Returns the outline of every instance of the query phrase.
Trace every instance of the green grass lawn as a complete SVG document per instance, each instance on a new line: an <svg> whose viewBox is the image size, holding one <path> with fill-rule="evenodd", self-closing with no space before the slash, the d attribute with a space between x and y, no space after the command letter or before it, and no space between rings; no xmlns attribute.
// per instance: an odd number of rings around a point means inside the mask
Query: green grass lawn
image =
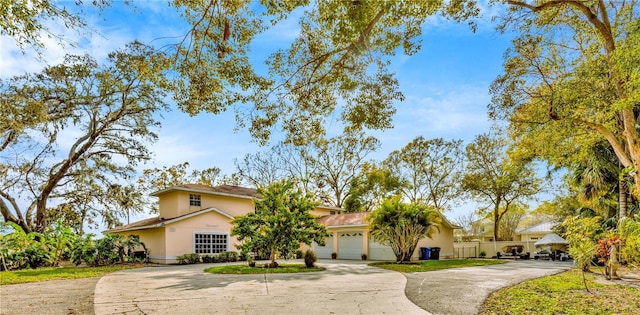
<svg viewBox="0 0 640 315"><path fill-rule="evenodd" d="M532 280L500 290L492 294L484 303L481 314L640 314L640 290L626 286L618 285L605 285L594 282L595 275L587 274L587 284L591 292L586 291L583 283L581 271L577 270L571 270L564 273Z"/></svg>
<svg viewBox="0 0 640 315"><path fill-rule="evenodd" d="M205 272L217 274L244 274L287 273L316 272L326 270L320 267L308 268L303 264L281 264L276 268L265 268L262 266L256 265L256 267L251 267L245 264L238 265L228 265L211 267L204 270Z"/></svg>
<svg viewBox="0 0 640 315"><path fill-rule="evenodd" d="M482 259L452 259L450 260L428 260L417 262L399 264L394 262L378 262L370 264L372 266L400 272L410 273L411 272L425 272L445 269L466 267L479 266L483 266L506 263L504 260Z"/></svg>
<svg viewBox="0 0 640 315"><path fill-rule="evenodd" d="M51 267L25 270L11 271L4 271L0 272L0 285L14 284L36 282L52 280L62 280L83 278L96 277L119 270L135 268L141 265L113 265L115 266L93 267L77 267L73 266L57 267Z"/></svg>

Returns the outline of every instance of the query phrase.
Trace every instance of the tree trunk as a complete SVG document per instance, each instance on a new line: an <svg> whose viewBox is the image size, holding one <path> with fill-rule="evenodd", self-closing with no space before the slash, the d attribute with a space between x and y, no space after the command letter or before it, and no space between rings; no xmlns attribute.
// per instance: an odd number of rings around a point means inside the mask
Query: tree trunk
<svg viewBox="0 0 640 315"><path fill-rule="evenodd" d="M628 194L628 189L624 181L625 180L619 179L619 208L618 223L622 222L622 221L627 215L627 208L628 206L627 202Z"/></svg>

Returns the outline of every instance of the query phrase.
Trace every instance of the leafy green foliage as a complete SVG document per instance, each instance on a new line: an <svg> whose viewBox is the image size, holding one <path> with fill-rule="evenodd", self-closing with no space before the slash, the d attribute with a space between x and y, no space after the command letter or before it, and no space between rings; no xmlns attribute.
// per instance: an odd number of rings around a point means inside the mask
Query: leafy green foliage
<svg viewBox="0 0 640 315"><path fill-rule="evenodd" d="M487 134L477 135L474 141L466 147L467 164L465 174L462 180L462 186L467 191L478 201L486 204L487 208L481 210L480 215L493 214L494 228L494 240L500 240L500 222L507 213L515 208L518 202L522 202L534 197L541 189L541 180L537 178L531 163L510 158L506 151L506 140Z"/></svg>
<svg viewBox="0 0 640 315"><path fill-rule="evenodd" d="M637 215L635 219L627 218L621 221L618 230L620 234L625 240L620 253L622 260L627 262L631 267L640 268L640 215Z"/></svg>
<svg viewBox="0 0 640 315"><path fill-rule="evenodd" d="M75 44L69 42L69 40L61 36L58 31L51 27L49 23L43 23L43 21L55 21L63 25L67 28L78 32L87 27L86 21L79 15L71 13L63 5L62 7L57 3L49 1L38 1L32 2L24 1L0 0L0 15L4 18L0 22L0 35L7 35L13 37L20 48L34 47L39 51L46 46L44 38L53 39L62 44L66 43ZM93 1L93 5L100 7L106 6L109 0L102 0L98 1Z"/></svg>
<svg viewBox="0 0 640 315"><path fill-rule="evenodd" d="M371 234L376 241L380 243L391 247L396 257L396 262L409 262L420 239L426 237L430 238L435 229L438 229L441 218L438 211L427 205L414 203L408 204L401 201L399 195L390 199L384 200L380 207L371 212L367 217Z"/></svg>
<svg viewBox="0 0 640 315"><path fill-rule="evenodd" d="M577 315L588 314L636 314L640 303L640 290L628 286L616 285L604 285L594 281L594 275L587 276L588 285L593 288L595 295L584 291L580 272L573 270L563 273L531 280L509 287L500 290L492 294L485 302L479 314L573 314Z"/></svg>
<svg viewBox="0 0 640 315"><path fill-rule="evenodd" d="M196 264L201 262L201 257L199 254L195 253L187 253L189 254L185 254L177 256L176 259L177 259L179 264Z"/></svg>
<svg viewBox="0 0 640 315"><path fill-rule="evenodd" d="M400 150L393 151L383 163L394 175L399 177L405 186L400 192L412 202L419 202L427 204L442 211L450 209L452 203L459 194L459 186L464 156L461 146L462 140L447 141L441 138L427 140L420 136L413 140Z"/></svg>
<svg viewBox="0 0 640 315"><path fill-rule="evenodd" d="M371 162L367 162L362 165L360 175L352 179L350 183L348 196L343 203L343 207L346 212L366 212L371 211L379 206L382 200L389 198L400 193L403 186L401 180L388 169L377 165Z"/></svg>
<svg viewBox="0 0 640 315"><path fill-rule="evenodd" d="M285 258L289 253L293 253L303 244L311 245L313 241L323 245L326 234L325 227L317 223L315 217L309 212L314 209L317 204L309 194L305 194L294 188L294 184L290 181L275 182L268 187L258 188L258 193L262 198L255 200L255 212L249 213L243 216L237 217L232 221L233 227L231 233L242 243L236 246L244 253L265 250L269 253L269 258L274 267L277 253Z"/></svg>
<svg viewBox="0 0 640 315"><path fill-rule="evenodd" d="M525 159L540 158L557 167L567 166L576 161L586 161L590 149L602 141L606 141L622 167L636 170L640 170L640 135L637 131L638 111L639 79L637 66L640 62L640 55L637 50L640 37L638 1L509 1L509 13L503 21L504 29L512 28L520 34L513 42L513 48L505 54L504 73L495 80L491 87L493 97L490 107L490 116L508 121L511 136L517 143L517 153ZM640 193L640 172L629 173L635 184L634 195Z"/></svg>
<svg viewBox="0 0 640 315"><path fill-rule="evenodd" d="M590 217L582 218L577 216L568 218L563 224L563 226L566 230L565 237L569 244L569 253L573 258L574 262L584 271L588 271L592 260L596 253L596 243L597 235L602 233L600 217Z"/></svg>
<svg viewBox="0 0 640 315"><path fill-rule="evenodd" d="M167 79L159 74L166 68L165 61L149 47L133 42L124 49L110 53L106 65L99 65L90 56L67 56L62 64L47 67L40 73L16 77L0 84L0 101L3 112L0 116L0 151L4 157L0 167L0 210L5 220L19 224L27 232L34 230L42 233L48 227L48 204L52 199L81 214L81 219L89 212L102 214L108 226L118 225L118 215L108 212L115 196L108 191L114 182L130 180L136 164L149 159L148 144L157 138L154 129L160 125L156 120L157 114L166 108ZM75 135L71 144L62 143L71 133ZM22 198L26 199L26 207L17 201Z"/></svg>
<svg viewBox="0 0 640 315"><path fill-rule="evenodd" d="M46 266L58 266L62 260L71 260L76 266L84 263L90 266L96 266L107 265L124 262L132 262L136 260L132 257L133 249L144 246L135 234L125 238L121 235L107 235L97 240L92 239L95 235L89 234L82 237L75 234L69 227L64 227L59 220L56 226L43 234L32 232L27 233L18 225L12 222L5 223L11 227L12 232L0 237L0 270L7 270L31 268L36 268Z"/></svg>

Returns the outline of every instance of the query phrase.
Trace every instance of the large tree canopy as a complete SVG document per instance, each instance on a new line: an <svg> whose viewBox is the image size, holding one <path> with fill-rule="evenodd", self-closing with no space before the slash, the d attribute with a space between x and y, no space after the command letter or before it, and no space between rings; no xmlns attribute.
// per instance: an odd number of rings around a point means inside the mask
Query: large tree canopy
<svg viewBox="0 0 640 315"><path fill-rule="evenodd" d="M467 157L467 163L465 173L462 179L462 186L478 201L487 206L479 212L483 216L487 214L492 215L494 223L494 240L499 240L501 221L505 215L517 207L518 202L524 202L531 198L540 191L541 180L537 178L531 163L510 158L507 154L505 139L497 138L488 134L483 134L476 137L474 141L466 147Z"/></svg>
<svg viewBox="0 0 640 315"><path fill-rule="evenodd" d="M304 1L202 1L172 0L168 5L177 11L186 23L182 34L162 34L152 43L158 51L165 53L170 65L174 99L181 110L193 115L203 112L219 113L231 109L236 111L238 126L247 128L258 142L266 143L275 127L284 130L289 142L301 144L323 135L326 117L335 117L350 131L366 128L382 129L390 128L395 102L403 99L395 75L387 69L390 57L400 52L410 56L420 49L419 37L426 18L437 15L460 22L467 21L475 29L471 18L480 13L475 1L465 0L437 1L430 0L410 1L389 1L367 0L352 1L334 0L314 2ZM34 7L20 4L2 5L9 23L1 23L3 34L12 35L22 45L42 45L37 36L39 30L49 31L43 20L61 21L66 27L80 31L85 25L82 7L37 2ZM291 17L293 10L305 10L299 19L300 33L289 48L273 52L266 61L269 69L265 76L256 72L248 55L252 41L259 34L279 21ZM95 1L99 8L110 6L111 0ZM15 25L29 25L33 27L22 30Z"/></svg>
<svg viewBox="0 0 640 315"><path fill-rule="evenodd" d="M139 162L149 159L150 154L146 146L157 138L154 130L158 125L155 116L165 108L164 98L167 85L165 77L140 75L164 68L163 61L146 46L133 43L127 49L110 53L108 64L101 66L88 56L68 56L63 64L48 67L40 73L24 75L1 83L0 90L1 115L0 124L0 210L5 220L18 224L26 231L43 231L47 224L47 210L52 200L72 206L85 206L116 195L111 184L118 179L127 180L133 173L133 167Z"/></svg>
<svg viewBox="0 0 640 315"><path fill-rule="evenodd" d="M511 136L517 141L518 153L527 158L541 157L556 166L566 166L575 161L585 161L591 147L605 139L625 171L619 174L632 177L635 183L634 194L640 194L640 137L638 130L640 95L640 9L637 1L574 0L558 1L509 1L509 14L502 27L512 26L520 34L513 42L513 48L508 51L504 65L504 73L497 78L491 88L493 99L490 106L491 116L508 120Z"/></svg>
<svg viewBox="0 0 640 315"><path fill-rule="evenodd" d="M419 136L413 140L400 150L391 152L383 164L404 181L405 186L402 190L403 195L412 202L420 202L434 207L442 211L450 209L451 203L459 194L459 182L464 156L461 146L462 140L447 141L441 138L429 139Z"/></svg>

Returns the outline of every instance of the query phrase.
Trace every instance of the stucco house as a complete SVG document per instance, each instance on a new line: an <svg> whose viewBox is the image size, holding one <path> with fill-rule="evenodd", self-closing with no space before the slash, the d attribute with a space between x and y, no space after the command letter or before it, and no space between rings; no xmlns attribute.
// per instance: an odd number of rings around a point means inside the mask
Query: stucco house
<svg viewBox="0 0 640 315"><path fill-rule="evenodd" d="M360 259L363 254L367 255L368 259L375 260L396 260L395 256L391 248L375 241L370 235L366 217L368 213L350 213L319 217L318 222L326 226L329 236L326 240L325 246L313 245L313 249L319 258L331 258L331 253L336 253L338 259ZM412 257L417 260L420 254L419 247L440 247L440 258L453 258L454 254L454 229L461 228L451 223L442 215L442 222L439 228L433 231L432 238L424 238L420 240Z"/></svg>
<svg viewBox="0 0 640 315"><path fill-rule="evenodd" d="M170 187L150 194L159 198L159 216L139 221L112 229L104 232L125 235L138 235L147 248L150 261L164 264L177 262L177 256L189 253L214 254L226 251L236 251L236 238L230 235L233 218L254 211L254 200L259 197L255 189L226 185L212 187L194 184ZM390 248L376 243L370 238L365 220L366 213L341 214L342 209L324 205L319 205L311 213L318 217L319 222L326 226L329 233L326 246L313 246L320 258L330 258L332 252L338 253L338 259L360 259L362 254L367 254L371 259L390 260L395 258ZM433 239L421 240L420 246L437 246L442 248L441 257L453 257L453 225L444 219L442 228L434 233ZM414 256L418 258L418 252Z"/></svg>

